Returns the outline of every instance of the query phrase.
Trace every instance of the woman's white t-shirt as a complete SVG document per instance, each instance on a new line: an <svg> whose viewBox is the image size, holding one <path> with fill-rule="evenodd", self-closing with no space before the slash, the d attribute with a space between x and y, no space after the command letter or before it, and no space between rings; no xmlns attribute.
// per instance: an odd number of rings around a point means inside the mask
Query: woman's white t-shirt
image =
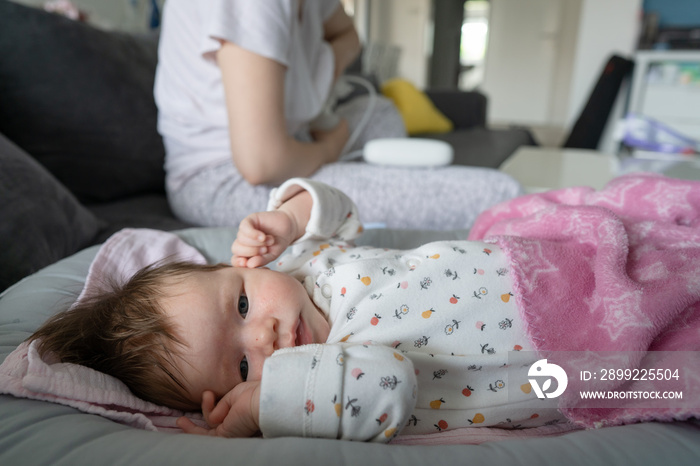
<svg viewBox="0 0 700 466"><path fill-rule="evenodd" d="M231 160L227 110L221 74L216 61L216 54L223 39L286 66L284 107L288 133L293 134L305 129L306 124L319 113L330 91L333 77L333 53L328 43L323 41L323 24L340 5L338 0L168 0L165 6L159 48L159 60L155 82L155 98L159 110L158 127L166 148L166 169L171 187L198 169Z"/></svg>

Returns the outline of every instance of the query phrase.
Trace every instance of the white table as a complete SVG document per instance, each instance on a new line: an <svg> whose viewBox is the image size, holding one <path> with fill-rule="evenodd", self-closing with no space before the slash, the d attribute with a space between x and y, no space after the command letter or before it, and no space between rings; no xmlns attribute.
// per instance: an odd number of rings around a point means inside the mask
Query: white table
<svg viewBox="0 0 700 466"><path fill-rule="evenodd" d="M618 159L615 155L603 153L591 150L547 148L525 146L520 148L506 160L502 164L498 169L510 175L522 184L527 192L540 192L546 190L585 185L599 190L618 173L619 165Z"/></svg>

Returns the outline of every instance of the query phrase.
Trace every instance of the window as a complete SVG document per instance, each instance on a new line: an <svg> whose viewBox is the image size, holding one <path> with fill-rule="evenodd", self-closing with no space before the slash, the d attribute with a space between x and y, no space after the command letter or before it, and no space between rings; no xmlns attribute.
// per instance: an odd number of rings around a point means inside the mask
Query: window
<svg viewBox="0 0 700 466"><path fill-rule="evenodd" d="M341 2L343 6L346 13L350 16L354 16L355 12L355 0L341 0Z"/></svg>
<svg viewBox="0 0 700 466"><path fill-rule="evenodd" d="M459 85L460 89L473 89L481 84L483 77L483 68L487 44L488 30L489 2L486 0L467 0L464 5L464 18L461 30L460 57L461 70L459 80Z"/></svg>

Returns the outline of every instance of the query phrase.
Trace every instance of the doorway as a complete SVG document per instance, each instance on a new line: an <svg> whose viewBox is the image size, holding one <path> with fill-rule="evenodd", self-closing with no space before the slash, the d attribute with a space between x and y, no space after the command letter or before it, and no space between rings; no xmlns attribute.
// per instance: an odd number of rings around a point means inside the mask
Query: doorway
<svg viewBox="0 0 700 466"><path fill-rule="evenodd" d="M432 7L433 24L434 30L432 51L429 70L429 87L433 89L457 89L470 90L479 86L482 82L488 34L489 10L490 4L488 0L433 0Z"/></svg>
<svg viewBox="0 0 700 466"><path fill-rule="evenodd" d="M469 0L464 2L464 10L460 40L460 53L459 57L460 69L458 80L458 88L462 90L471 90L479 87L483 83L484 69L484 63L486 54L489 24L489 12L490 4L488 0Z"/></svg>

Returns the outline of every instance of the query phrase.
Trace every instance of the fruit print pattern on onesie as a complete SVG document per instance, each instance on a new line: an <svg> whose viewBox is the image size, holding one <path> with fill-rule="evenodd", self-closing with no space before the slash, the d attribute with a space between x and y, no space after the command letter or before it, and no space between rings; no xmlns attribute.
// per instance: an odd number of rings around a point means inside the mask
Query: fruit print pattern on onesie
<svg viewBox="0 0 700 466"><path fill-rule="evenodd" d="M332 325L328 343L342 342L390 346L413 362L418 382L416 409L401 433L427 433L468 426L498 426L512 428L540 425L561 420L557 413L536 412L532 409L513 409L508 402L532 398L533 394L520 389L527 378L510 381L505 369L510 351L527 351L532 349L518 315L515 293L503 252L494 244L460 241L435 242L406 251L366 247L354 247L344 242L306 243L305 248L280 259L280 269L303 277L307 290L318 306L327 314ZM360 372L356 381L366 380Z"/></svg>

